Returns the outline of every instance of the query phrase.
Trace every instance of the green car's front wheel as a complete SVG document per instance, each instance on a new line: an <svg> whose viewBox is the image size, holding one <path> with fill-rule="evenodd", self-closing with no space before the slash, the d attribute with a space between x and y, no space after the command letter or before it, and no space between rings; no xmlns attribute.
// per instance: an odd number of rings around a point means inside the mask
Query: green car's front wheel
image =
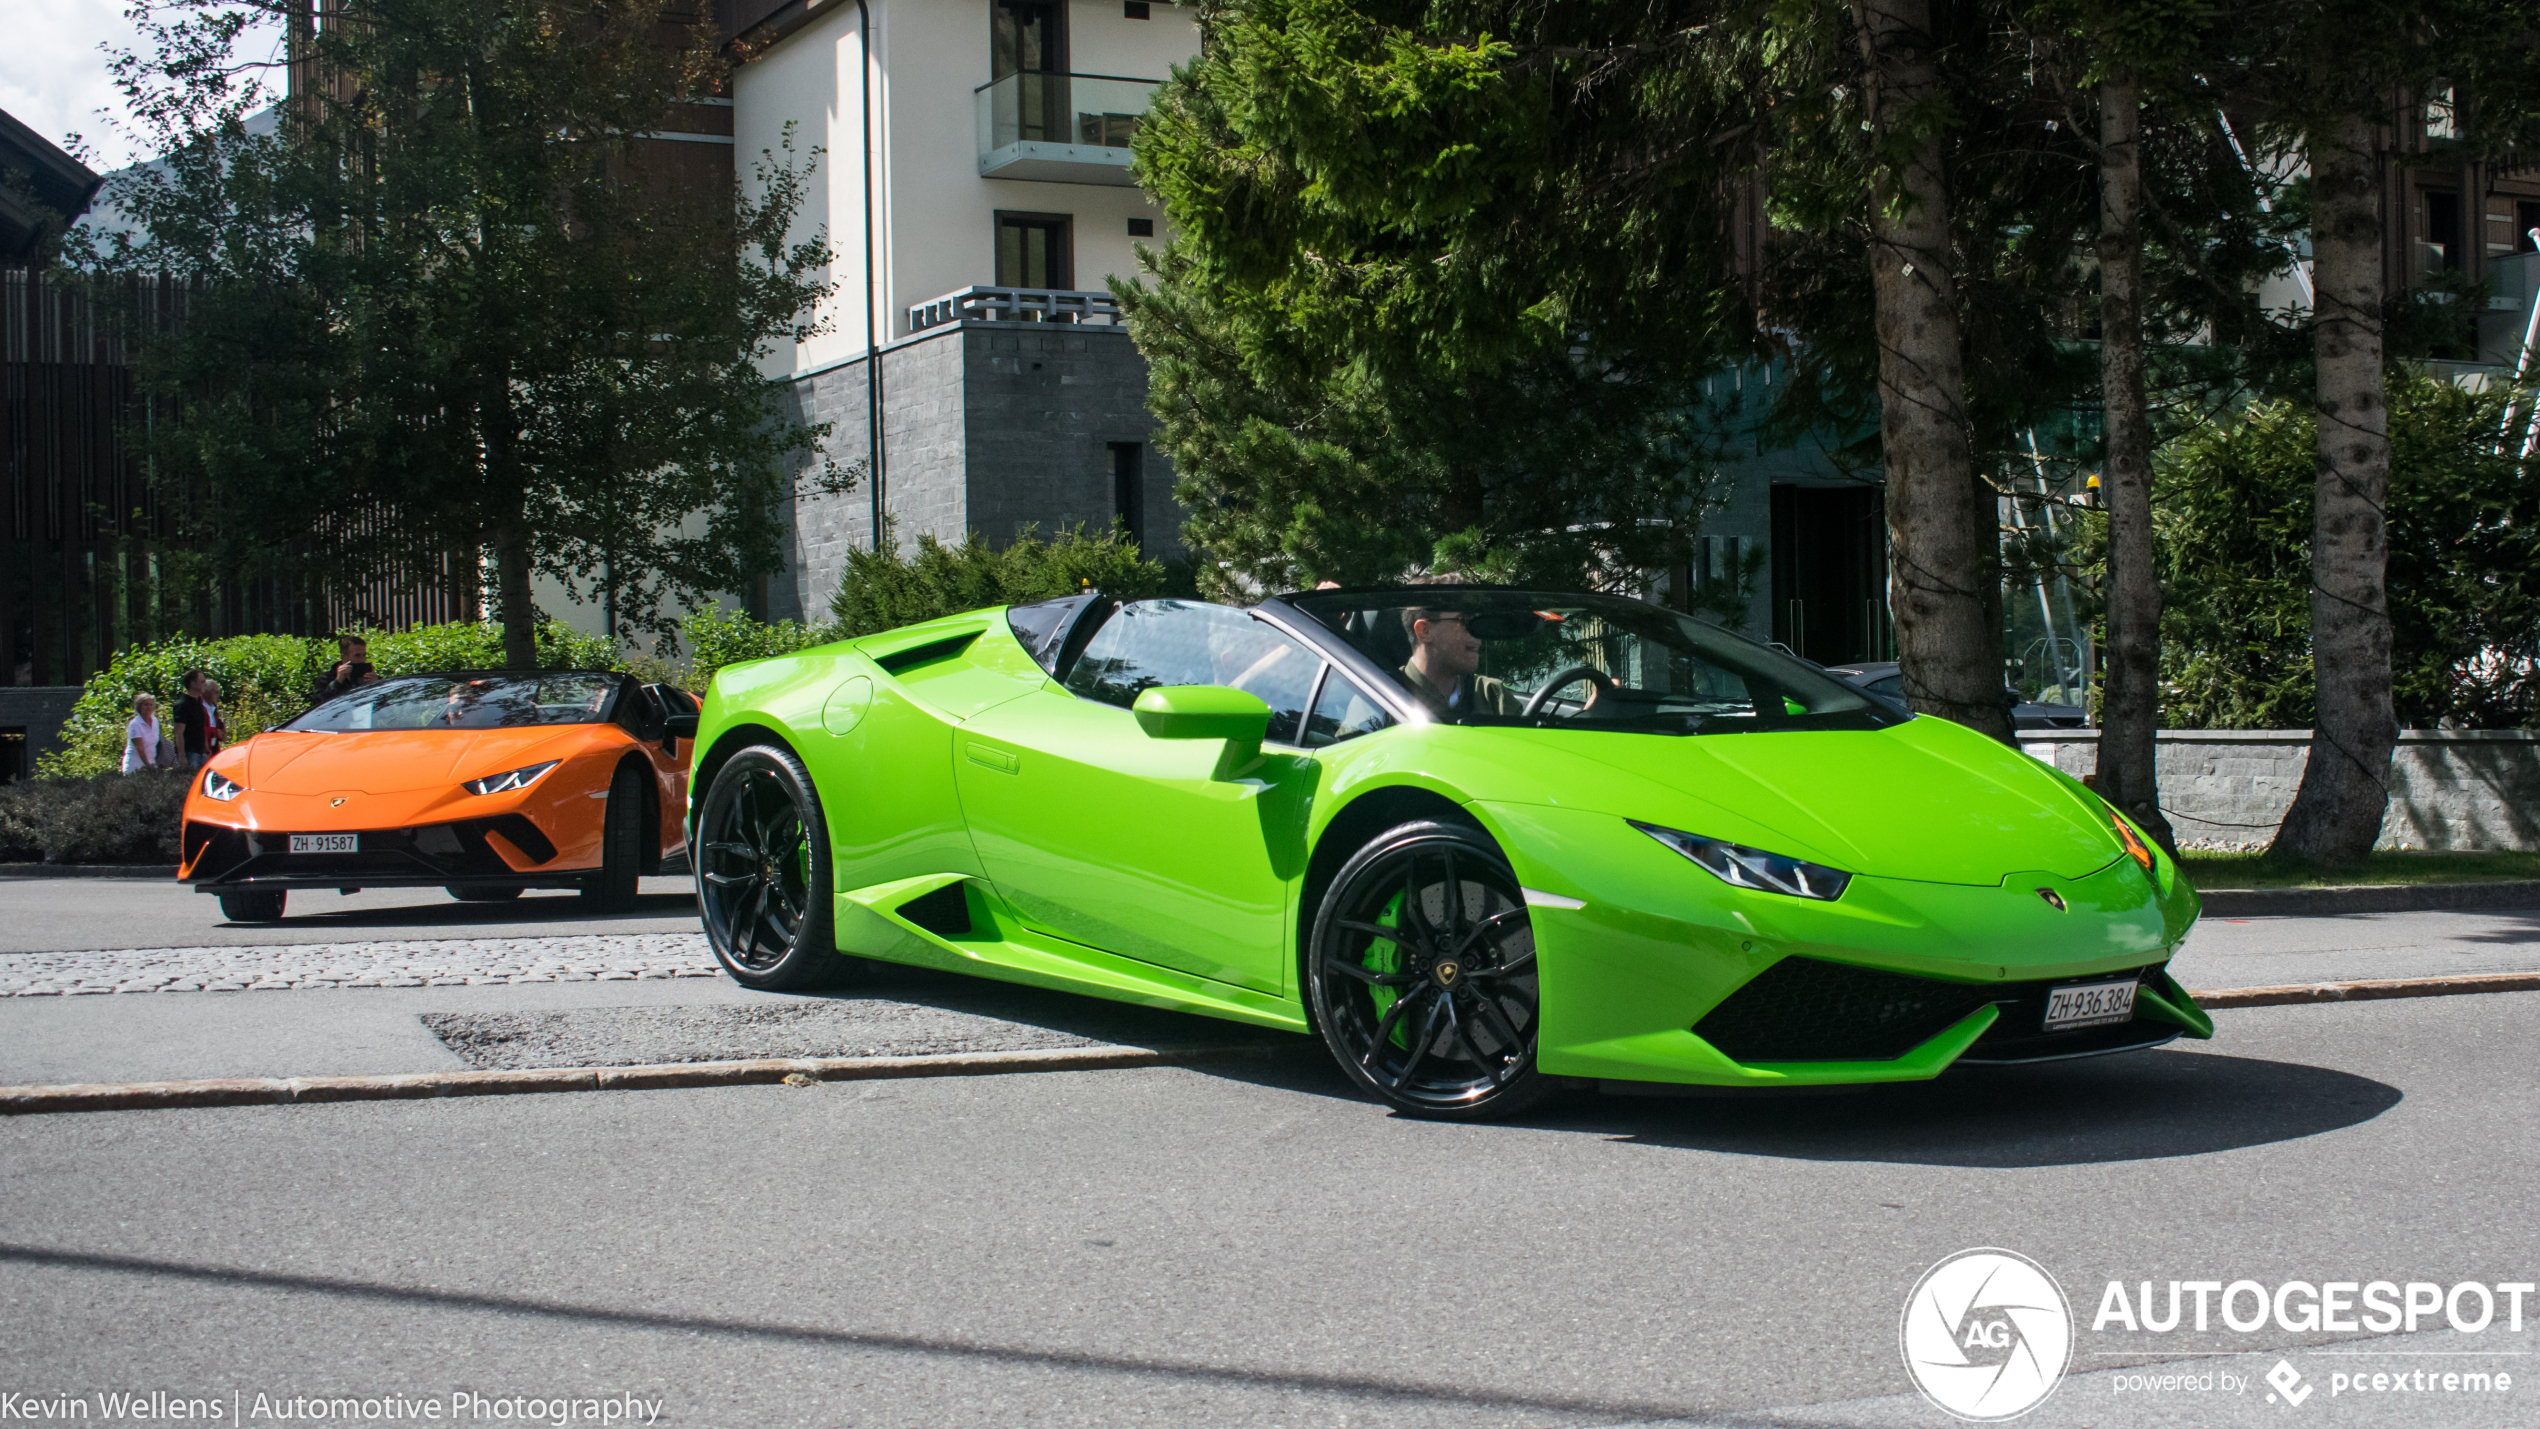
<svg viewBox="0 0 2540 1429"><path fill-rule="evenodd" d="M806 769L791 752L775 745L754 745L732 756L716 774L699 811L695 873L702 920L712 949L725 970L747 987L773 991L805 990L835 982L848 968L832 942L831 875L818 794Z"/></svg>
<svg viewBox="0 0 2540 1429"><path fill-rule="evenodd" d="M1540 1099L1551 1086L1534 1064L1540 1001L1533 940L1521 888L1497 846L1478 828L1446 821L1421 821L1394 827L1365 846L1336 874L1318 913L1307 959L1309 989L1321 1034L1343 1068L1359 1085L1400 1110L1423 1116L1478 1120L1512 1114Z"/></svg>

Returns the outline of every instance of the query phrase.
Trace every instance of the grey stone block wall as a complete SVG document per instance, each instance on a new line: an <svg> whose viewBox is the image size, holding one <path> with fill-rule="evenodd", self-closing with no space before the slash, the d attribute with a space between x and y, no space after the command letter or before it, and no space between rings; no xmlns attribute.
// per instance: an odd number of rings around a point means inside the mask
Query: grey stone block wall
<svg viewBox="0 0 2540 1429"><path fill-rule="evenodd" d="M60 753L59 732L83 690L81 686L36 686L0 685L0 728L24 728L26 741L22 752L16 756L24 761L23 773L32 774L36 758L47 753Z"/></svg>
<svg viewBox="0 0 2540 1429"><path fill-rule="evenodd" d="M2377 846L2384 849L2478 850L2540 850L2540 734L2518 731L2411 730L2401 734L2388 777L2391 798ZM2309 756L2310 731L2186 731L2161 731L2156 738L2156 777L2162 804L2183 847L2253 848L2267 845L2294 797ZM2077 777L2096 771L2097 731L2023 731L2022 748Z"/></svg>
<svg viewBox="0 0 2540 1429"><path fill-rule="evenodd" d="M1154 419L1145 410L1147 367L1124 331L1114 328L1027 323L966 322L931 330L882 352L886 461L885 506L905 550L921 533L956 542L972 529L1001 545L1028 523L1045 536L1076 522L1100 532L1113 519L1113 442L1142 445L1147 554L1178 558L1181 511L1171 498L1171 466L1153 446ZM844 495L797 497L785 514L788 569L770 585L772 618L825 619L851 551L870 548L871 492L862 486ZM861 359L798 380L786 398L800 420L832 423L826 450L842 465L864 461L868 453L865 365Z"/></svg>

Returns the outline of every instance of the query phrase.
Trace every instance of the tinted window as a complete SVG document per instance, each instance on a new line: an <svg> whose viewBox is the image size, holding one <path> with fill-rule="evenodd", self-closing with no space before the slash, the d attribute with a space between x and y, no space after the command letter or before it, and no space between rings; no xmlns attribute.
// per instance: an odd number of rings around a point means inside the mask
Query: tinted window
<svg viewBox="0 0 2540 1429"><path fill-rule="evenodd" d="M1767 730L1880 728L1901 718L1889 707L1803 661L1722 629L1643 602L1591 594L1442 585L1367 592L1326 592L1294 597L1294 605L1364 652L1444 723L1708 735Z"/></svg>
<svg viewBox="0 0 2540 1429"><path fill-rule="evenodd" d="M1887 698L1901 699L1901 675L1890 675L1869 683L1866 687L1871 692Z"/></svg>
<svg viewBox="0 0 2540 1429"><path fill-rule="evenodd" d="M1387 728L1394 722L1391 716L1351 680L1336 670L1327 680L1309 722L1304 744L1308 748L1320 748Z"/></svg>
<svg viewBox="0 0 2540 1429"><path fill-rule="evenodd" d="M404 677L362 687L318 706L284 727L289 729L339 731L499 728L608 722L625 678L617 674L570 672L532 675L428 675Z"/></svg>
<svg viewBox="0 0 2540 1429"><path fill-rule="evenodd" d="M1017 640L1046 671L1055 672L1062 646L1078 615L1097 595L1090 593L1027 605L1011 607L1007 612L1009 627Z"/></svg>
<svg viewBox="0 0 2540 1429"><path fill-rule="evenodd" d="M1294 745L1321 659L1264 622L1231 608L1177 600L1157 600L1125 604L1096 634L1066 674L1065 686L1077 696L1128 708L1147 687L1211 684L1240 689L1261 697L1273 710L1266 739Z"/></svg>

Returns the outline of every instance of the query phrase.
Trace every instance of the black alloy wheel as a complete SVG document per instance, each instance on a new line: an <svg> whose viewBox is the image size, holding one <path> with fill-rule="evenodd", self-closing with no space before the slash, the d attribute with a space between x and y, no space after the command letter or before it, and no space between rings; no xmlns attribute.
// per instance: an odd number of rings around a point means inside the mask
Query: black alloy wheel
<svg viewBox="0 0 2540 1429"><path fill-rule="evenodd" d="M477 903L502 902L517 899L524 891L521 887L481 884L455 884L445 887L450 896L459 901Z"/></svg>
<svg viewBox="0 0 2540 1429"><path fill-rule="evenodd" d="M762 990L791 991L830 985L850 969L832 942L832 876L818 794L806 769L791 752L774 745L756 745L737 753L719 769L701 806L696 833L696 883L705 930L718 961L739 983Z"/></svg>
<svg viewBox="0 0 2540 1429"><path fill-rule="evenodd" d="M225 920L239 923L280 921L283 917L287 899L287 889L251 889L217 896Z"/></svg>
<svg viewBox="0 0 2540 1429"><path fill-rule="evenodd" d="M601 865L580 888L583 904L608 913L632 909L638 896L645 804L642 783L644 772L634 761L622 762L613 773L605 807Z"/></svg>
<svg viewBox="0 0 2540 1429"><path fill-rule="evenodd" d="M1317 1024L1329 1048L1354 1082L1401 1111L1428 1117L1479 1121L1513 1114L1543 1098L1553 1085L1534 1065L1540 1004L1533 937L1521 888L1497 847L1480 829L1457 822L1421 821L1396 827L1370 842L1339 871L1323 900L1308 949L1307 978Z"/></svg>

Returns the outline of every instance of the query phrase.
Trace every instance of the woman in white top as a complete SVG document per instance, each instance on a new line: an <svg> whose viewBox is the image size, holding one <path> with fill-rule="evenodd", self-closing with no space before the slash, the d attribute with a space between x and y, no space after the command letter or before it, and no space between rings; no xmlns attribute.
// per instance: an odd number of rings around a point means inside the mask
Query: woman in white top
<svg viewBox="0 0 2540 1429"><path fill-rule="evenodd" d="M122 770L126 774L154 765L159 745L160 730L155 697L145 692L136 696L134 703L135 715L128 723Z"/></svg>

